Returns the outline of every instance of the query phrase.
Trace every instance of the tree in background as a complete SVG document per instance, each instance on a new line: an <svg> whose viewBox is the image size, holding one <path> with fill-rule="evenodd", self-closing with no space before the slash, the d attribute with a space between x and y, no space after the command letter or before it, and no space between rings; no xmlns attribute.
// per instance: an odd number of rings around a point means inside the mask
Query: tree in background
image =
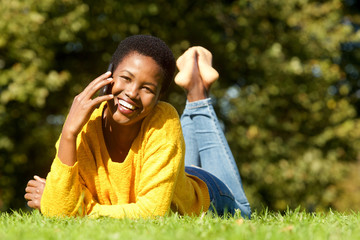
<svg viewBox="0 0 360 240"><path fill-rule="evenodd" d="M337 0L325 1L312 1L294 0L292 1L237 1L230 5L221 20L228 33L224 50L232 61L219 69L233 73L233 85L215 93L219 98L219 104L225 123L228 137L237 157L242 175L255 206L263 204L271 209L283 210L289 207L293 208L300 205L309 210L319 210L334 206L340 194L336 185L345 175L351 163L357 160L359 155L360 124L353 100L350 96L353 87L344 68L343 59L342 44L359 40L360 36L346 20L342 2Z"/></svg>
<svg viewBox="0 0 360 240"><path fill-rule="evenodd" d="M215 1L166 0L149 1L112 0L96 1L92 0L62 1L44 0L40 2L13 0L0 5L0 209L25 207L23 197L26 181L35 174L46 175L54 155L54 145L73 97L91 80L105 71L117 44L125 37L134 34L152 34L161 38L170 45L176 57L191 45L202 45L213 52L215 67L219 70L221 78L213 89L213 97L233 152L236 157L248 197L255 209L263 205L278 210L301 205L308 210L318 210L333 206L345 210L347 203L338 201L341 191L348 191L347 169L355 162L359 154L356 147L360 139L356 91L358 78L354 75L359 68L352 60L358 58L354 49L345 53L346 43L360 41L350 22L357 19L344 17L353 13L338 0L318 1L299 0ZM173 85L173 92L166 97L181 113L185 97L181 90Z"/></svg>
<svg viewBox="0 0 360 240"><path fill-rule="evenodd" d="M62 96L55 93L70 79L70 73L65 69L57 70L57 56L62 50L64 45L76 39L76 34L88 24L82 19L82 15L87 11L87 6L76 1L57 1L53 0L35 1L16 1L1 1L0 8L0 122L0 209L4 210L10 207L25 207L22 197L24 190L24 182L37 172L44 174L49 170L48 163L50 156L54 154L54 141L59 133L58 123L62 121L57 114L65 107L62 103Z"/></svg>

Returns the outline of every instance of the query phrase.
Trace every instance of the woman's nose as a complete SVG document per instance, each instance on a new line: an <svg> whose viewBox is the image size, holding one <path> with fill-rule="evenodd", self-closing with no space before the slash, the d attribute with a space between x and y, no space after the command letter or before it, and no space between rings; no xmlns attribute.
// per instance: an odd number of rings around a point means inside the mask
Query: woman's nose
<svg viewBox="0 0 360 240"><path fill-rule="evenodd" d="M138 89L136 85L137 84L132 83L128 83L130 84L127 84L125 91L125 94L130 98L136 98L138 94Z"/></svg>

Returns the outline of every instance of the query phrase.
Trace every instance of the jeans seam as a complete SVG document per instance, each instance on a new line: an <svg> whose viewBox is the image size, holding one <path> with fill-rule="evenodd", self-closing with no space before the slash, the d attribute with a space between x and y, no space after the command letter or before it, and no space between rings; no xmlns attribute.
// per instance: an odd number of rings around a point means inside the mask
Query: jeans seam
<svg viewBox="0 0 360 240"><path fill-rule="evenodd" d="M209 111L211 115L212 121L211 121L217 131L216 133L217 137L220 141L222 144L222 146L226 146L224 145L228 143L224 143L224 142L220 134L218 132L223 130L218 128L220 127L215 123L214 119L216 119L214 115L214 111L211 111L210 106L209 104L208 107L208 111ZM222 147L226 155L226 161L230 162L231 168L232 167L234 167L233 164L231 164L232 161L230 161L231 159L232 154L230 152L229 154L229 149ZM233 177L237 178L239 176L235 175ZM233 174L234 169L230 172ZM231 190L229 187L228 188Z"/></svg>
<svg viewBox="0 0 360 240"><path fill-rule="evenodd" d="M222 188L219 186L217 180L214 179L212 175L209 174L208 177L212 179L213 183L215 184L220 195L223 196L227 197L233 200L235 200L235 197L234 197L232 192L230 188L221 180L219 179L227 188L230 192L230 194L226 194L228 193L223 192Z"/></svg>
<svg viewBox="0 0 360 240"><path fill-rule="evenodd" d="M211 173L201 174L203 173L197 173L197 174L192 171L190 167L190 172L188 167L188 173L199 178L203 181L205 182L208 187L208 190L211 191L214 200L215 196L215 194L212 188L209 187L209 185L212 186L216 185L217 190L219 193L219 195L227 197L232 200L236 200L231 190L223 181L219 179L215 179ZM221 187L219 186L218 181L221 181L225 186L229 192L229 194L223 191ZM200 169L202 170L201 167ZM204 169L203 171L205 172ZM198 176L200 175L201 177Z"/></svg>
<svg viewBox="0 0 360 240"><path fill-rule="evenodd" d="M202 170L200 167L192 166L191 167L187 166L186 165L185 172L202 180L206 185L208 189L209 193L210 201L213 202L215 198L215 193L212 188L209 187L211 184L207 176L206 175L201 173L202 172L197 172L192 169L193 168L200 168L198 169Z"/></svg>

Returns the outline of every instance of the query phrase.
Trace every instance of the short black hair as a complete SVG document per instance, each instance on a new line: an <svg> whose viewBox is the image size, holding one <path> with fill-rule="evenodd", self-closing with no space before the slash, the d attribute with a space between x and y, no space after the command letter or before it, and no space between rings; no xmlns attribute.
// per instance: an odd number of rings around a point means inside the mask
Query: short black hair
<svg viewBox="0 0 360 240"><path fill-rule="evenodd" d="M126 38L120 42L117 48L112 57L112 64L115 69L121 61L128 55L132 53L136 52L142 55L150 57L159 65L162 70L163 74L163 80L162 84L161 93L166 92L170 86L173 80L176 66L175 59L172 52L165 42L158 38L150 35L134 35Z"/></svg>

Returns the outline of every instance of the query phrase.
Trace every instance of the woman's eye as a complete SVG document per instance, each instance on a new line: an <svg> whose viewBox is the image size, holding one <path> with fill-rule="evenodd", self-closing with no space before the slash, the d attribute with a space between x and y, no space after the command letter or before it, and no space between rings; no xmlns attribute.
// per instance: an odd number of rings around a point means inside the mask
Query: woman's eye
<svg viewBox="0 0 360 240"><path fill-rule="evenodd" d="M125 76L121 76L121 80L122 79L126 81L131 81L131 79L129 77Z"/></svg>
<svg viewBox="0 0 360 240"><path fill-rule="evenodd" d="M143 89L146 89L144 90L150 93L154 93L154 92L151 88L147 87L143 87Z"/></svg>

